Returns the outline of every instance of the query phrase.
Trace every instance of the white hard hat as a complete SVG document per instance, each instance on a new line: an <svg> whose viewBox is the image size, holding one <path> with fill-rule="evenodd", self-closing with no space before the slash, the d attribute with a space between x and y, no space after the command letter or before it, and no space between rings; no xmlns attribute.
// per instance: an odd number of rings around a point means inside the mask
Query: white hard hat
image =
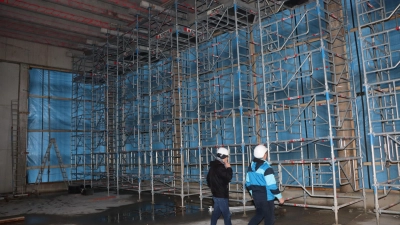
<svg viewBox="0 0 400 225"><path fill-rule="evenodd" d="M263 158L263 157L268 150L264 145L259 145L254 148L254 152L253 154L255 158Z"/></svg>
<svg viewBox="0 0 400 225"><path fill-rule="evenodd" d="M228 156L229 154L229 153L228 149L222 147L217 150L217 154L225 155Z"/></svg>

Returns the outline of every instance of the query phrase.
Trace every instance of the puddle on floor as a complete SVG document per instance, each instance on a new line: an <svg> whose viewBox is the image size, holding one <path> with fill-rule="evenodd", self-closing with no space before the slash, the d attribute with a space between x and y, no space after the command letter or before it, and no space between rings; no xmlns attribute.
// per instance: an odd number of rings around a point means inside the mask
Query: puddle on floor
<svg viewBox="0 0 400 225"><path fill-rule="evenodd" d="M66 224L70 225L75 224L95 225L96 224L133 224L137 225L146 224L174 224L180 220L185 220L187 216L193 216L197 218L201 218L203 213L208 215L208 211L200 212L200 206L195 203L191 204L186 204L184 208L180 207L181 201L179 197L157 196L155 199L155 204L152 204L150 198L145 197L143 201L128 205L110 208L102 212L82 215L73 215L69 216L61 215L33 214L25 215L25 221L13 223L13 225L18 225L23 224L30 225L47 224L51 225Z"/></svg>
<svg viewBox="0 0 400 225"><path fill-rule="evenodd" d="M200 207L197 205L188 205L184 208L180 207L174 202L163 201L161 202L157 201L154 205L148 202L140 203L128 206L122 207L118 207L118 209L111 209L106 212L102 213L103 215L101 219L101 222L113 223L130 222L139 222L160 221L177 217L178 216L182 216L194 214L198 213L200 211ZM108 215L104 215L105 213Z"/></svg>

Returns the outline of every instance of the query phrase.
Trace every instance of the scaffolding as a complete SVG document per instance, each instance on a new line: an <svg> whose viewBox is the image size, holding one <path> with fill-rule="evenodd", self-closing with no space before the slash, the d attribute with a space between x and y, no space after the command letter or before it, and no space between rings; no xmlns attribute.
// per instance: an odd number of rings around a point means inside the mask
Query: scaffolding
<svg viewBox="0 0 400 225"><path fill-rule="evenodd" d="M173 98L175 91L173 86L172 63L172 52L174 44L172 37L172 29L174 22L173 13L172 9L167 9L155 7L149 7L149 21L148 25L149 35L148 83L149 85L149 111L150 153L152 196L156 193L172 191L168 188L174 188L173 172L173 148L174 120L173 115L174 103Z"/></svg>
<svg viewBox="0 0 400 225"><path fill-rule="evenodd" d="M91 144L91 124L92 116L91 118L92 106L92 83L95 75L91 72L93 64L93 59L89 56L87 57L78 57L73 60L72 96L71 117L72 115L71 124L72 133L71 131L71 179L72 183L83 181L86 186L86 181L91 182L92 170L92 166L91 161L92 157L91 152L92 145Z"/></svg>
<svg viewBox="0 0 400 225"><path fill-rule="evenodd" d="M140 117L141 111L145 103L142 101L143 97L143 77L141 67L147 58L142 54L148 50L143 45L145 37L140 33L139 22L139 18L137 15L136 20L136 25L131 31L109 30L103 32L113 35L114 45L117 51L115 61L117 78L116 91L116 113L113 118L116 122L115 127L116 150L113 154L114 160L111 159L109 154L109 160L113 161L114 169L109 174L114 174L117 194L120 189L138 190L139 196L142 189L140 182L143 177L143 173L138 166L144 166L139 163L141 153L143 149L142 142L146 142L143 139L143 133L147 131L143 127Z"/></svg>
<svg viewBox="0 0 400 225"><path fill-rule="evenodd" d="M83 186L89 185L92 187L116 188L118 184L118 177L117 175L119 167L117 164L121 145L119 137L120 111L117 110L120 104L119 100L121 96L119 78L119 74L120 64L118 63L119 51L116 44L119 40L118 37L111 34L107 34L107 43L97 43L92 45L92 54L74 60L73 82L72 125L73 132L72 136L71 171L71 179L78 183L83 182Z"/></svg>
<svg viewBox="0 0 400 225"><path fill-rule="evenodd" d="M392 199L387 205L381 201L392 191L400 189L400 161L399 140L400 136L398 131L400 118L399 113L400 106L398 101L400 82L399 76L400 54L400 48L398 43L400 26L400 4L395 1L386 1L382 0L368 1L363 0L357 2L358 33L361 46L362 62L362 68L368 115L368 134L372 160L373 187L377 224L381 224L379 219L381 213L393 214L400 214L400 210L396 206L400 204L399 199Z"/></svg>
<svg viewBox="0 0 400 225"><path fill-rule="evenodd" d="M338 211L343 207L360 202L365 202L365 195L363 187L362 153L359 142L358 119L351 111L356 111L354 85L349 69L350 57L347 53L347 20L346 11L342 9L346 1L316 1L311 3L283 10L284 5L267 1L259 5L258 43L257 86L262 88L263 95L259 95L259 105L266 112L260 119L265 126L260 130L262 142L267 144L270 149L269 156L274 169L277 173L281 189L292 187L301 188L303 194L286 200L285 205L329 209L333 209L336 223L338 223ZM328 205L307 204L308 198L321 198L328 199ZM337 193L339 189L343 192L356 192L350 196ZM291 203L298 198L303 199L303 204ZM272 15L271 11L277 9Z"/></svg>
<svg viewBox="0 0 400 225"><path fill-rule="evenodd" d="M146 35L140 32L139 15L136 15L136 24L130 35L125 34L121 36L125 39L125 46L124 61L129 62L129 66L124 68L122 83L123 97L122 96L123 118L120 125L123 131L121 139L124 153L121 157L121 174L123 179L121 188L131 190L138 191L140 201L141 197L141 192L150 188L141 180L149 180L146 162L148 157L144 148L149 145L147 124L148 112L147 108L148 100L146 97L148 87L146 78L143 67L147 62L148 48L145 41Z"/></svg>
<svg viewBox="0 0 400 225"><path fill-rule="evenodd" d="M75 180L103 181L103 186L109 189L129 189L140 193L150 191L154 202L154 194L176 195L181 197L181 206L184 206L184 198L193 195L200 195L200 209L204 199L212 197L205 178L217 148L224 146L230 150L230 162L234 173L230 186L230 201L243 205L243 212L251 199L244 185L247 168L251 161L253 147L263 143L270 148L270 158L282 191L286 188L297 188L303 194L287 199L287 205L334 210L337 224L339 209L362 201L365 208L362 163L357 113L353 78L349 68L352 58L348 51L348 31L346 10L342 10L346 2L319 0L292 8L283 1L217 1L200 0L193 7L178 1L171 5L160 7L142 0L141 5L146 13L136 15L136 23L131 31L101 29L107 36L107 43L97 43L93 45L92 55L75 62L74 93L74 141L72 165L86 177L75 172ZM330 205L309 205L308 198L325 198ZM339 189L343 192L356 192L350 195L338 194Z"/></svg>
<svg viewBox="0 0 400 225"><path fill-rule="evenodd" d="M152 156L151 164L152 186L152 197L156 193L181 196L181 207L184 207L184 198L191 195L196 195L200 194L200 189L194 185L199 179L198 164L194 163L198 161L195 145L197 135L195 107L194 102L198 96L194 94L195 90L195 80L193 75L195 67L194 57L195 35L192 24L188 24L190 13L195 12L188 4L176 2L167 8L156 6L149 7L149 50L150 54L148 67L149 73L150 106L149 114L151 137L150 149ZM142 1L141 5L147 7L149 3Z"/></svg>
<svg viewBox="0 0 400 225"><path fill-rule="evenodd" d="M19 119L20 121L19 100L11 100L11 116L12 120L11 129L12 159L12 170L13 192L13 196L19 196L26 195L26 153L22 151L20 144L20 140L19 136L20 134Z"/></svg>
<svg viewBox="0 0 400 225"><path fill-rule="evenodd" d="M108 72L109 64L115 63L109 60L108 52L109 48L107 48L110 35L107 35L107 43L99 46L93 45L92 49L93 53L93 63L92 72L93 76L91 89L91 124L89 128L91 140L90 139L91 146L89 155L91 156L90 159L91 174L90 181L93 187L112 187L113 184L108 175L110 170L108 149L115 143L114 140L108 143L109 135L113 135L112 131L107 130L113 126L108 124L110 118L108 112L108 105L110 105L108 95L108 90L113 90L115 87L109 87L109 78L113 79L114 78L109 76ZM113 110L113 105L111 109Z"/></svg>
<svg viewBox="0 0 400 225"><path fill-rule="evenodd" d="M196 44L197 34L194 24L190 24L186 21L180 21L176 20L175 29L174 41L176 45L175 51L177 52L173 61L173 66L174 86L177 91L174 96L175 104L174 116L175 120L174 157L174 169L176 188L175 192L181 197L181 206L184 206L184 198L188 196L197 195L201 195L202 191L202 187L199 183L203 175L200 168L201 156L198 146L200 133L197 114L198 104L198 97L196 75ZM189 19L189 15L194 15L195 11L193 7L184 4L178 5L177 3L178 8L185 9ZM194 16L190 16L192 21Z"/></svg>
<svg viewBox="0 0 400 225"><path fill-rule="evenodd" d="M203 175L200 184L203 190L199 198L211 198L211 194L206 185L205 177L209 168L209 162L214 159L213 155L218 147L225 146L230 152L230 161L233 171L233 176L230 186L230 200L244 206L252 199L248 196L245 186L245 174L251 159L251 148L257 144L256 131L258 126L256 114L257 106L253 72L255 64L253 34L252 25L255 21L256 15L256 9L254 5L236 1L229 1L225 3L212 1L196 1L196 20L198 35L196 50L198 102L198 126L200 131L199 146L201 162L200 169Z"/></svg>

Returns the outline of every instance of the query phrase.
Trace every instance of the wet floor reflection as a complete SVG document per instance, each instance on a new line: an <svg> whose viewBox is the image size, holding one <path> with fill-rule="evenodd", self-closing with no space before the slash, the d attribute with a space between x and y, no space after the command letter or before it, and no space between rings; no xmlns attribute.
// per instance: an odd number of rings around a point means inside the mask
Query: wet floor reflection
<svg viewBox="0 0 400 225"><path fill-rule="evenodd" d="M207 211L200 211L200 205L189 199L185 199L185 207L180 207L181 203L181 198L172 196L171 197L159 196L155 199L155 204L151 204L151 199L147 195L142 202L137 202L133 204L111 208L101 212L92 214L76 215L58 215L36 214L29 214L25 215L25 221L21 222L13 223L13 225L20 225L24 224L31 225L45 224L50 225L57 225L61 224L66 225L78 225L83 224L87 225L110 224L133 224L137 225L152 224L176 224L183 221L198 219L202 219L205 215L209 216ZM136 199L137 198L134 194L132 198ZM76 206L80 208L85 206ZM60 210L64 210L61 207Z"/></svg>
<svg viewBox="0 0 400 225"><path fill-rule="evenodd" d="M148 199L142 202L108 209L107 211L92 214L64 216L58 215L30 214L25 215L25 221L21 222L11 223L14 225L21 225L25 224L34 225L42 224L51 225L104 225L108 224L131 225L167 225L190 224L209 224L211 216L207 209L211 201L204 205L205 209L201 211L198 203L193 197L193 201L189 200L185 202L186 208L180 208L180 201L175 201L173 197L169 198L162 197L156 198L156 203L152 204ZM334 224L333 210L307 209L296 207L287 207L283 206L276 210L276 224L287 225L292 224L296 220L296 224L319 225ZM357 221L368 221L362 224L375 225L375 213L365 213L363 208L355 210L349 210L345 209L341 211L339 223L345 225L349 225L358 224ZM245 217L242 212L233 213L232 218L232 224L247 224L255 212L253 211L248 211ZM398 218L394 218L391 216L385 218L385 223L380 224L398 224ZM222 217L218 223L223 223ZM66 210L61 208L59 210Z"/></svg>
<svg viewBox="0 0 400 225"><path fill-rule="evenodd" d="M101 222L113 223L130 222L137 222L156 221L160 221L164 219L179 216L181 216L198 213L200 210L199 206L195 205L187 205L183 208L179 206L173 202L161 202L154 204L148 203L143 203L137 204L131 207L126 207L118 209L118 211L113 212L114 210L109 211L101 220Z"/></svg>

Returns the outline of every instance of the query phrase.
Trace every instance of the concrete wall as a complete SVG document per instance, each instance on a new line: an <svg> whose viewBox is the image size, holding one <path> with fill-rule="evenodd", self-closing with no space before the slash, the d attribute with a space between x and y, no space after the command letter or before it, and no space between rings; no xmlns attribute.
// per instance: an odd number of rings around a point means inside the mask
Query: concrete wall
<svg viewBox="0 0 400 225"><path fill-rule="evenodd" d="M20 126L21 136L20 143L22 150L26 148L27 114L28 90L29 78L28 74L31 67L40 67L55 70L59 70L68 71L72 69L72 60L71 56L82 54L81 52L62 48L2 37L0 37L0 127L2 132L0 132L0 193L7 193L12 192L12 167L11 134L11 100L15 99L19 99L19 109L23 111L20 117L23 118L20 122Z"/></svg>
<svg viewBox="0 0 400 225"><path fill-rule="evenodd" d="M25 63L32 67L38 66L43 67L52 68L62 70L72 70L72 59L71 57L73 54L78 55L83 53L78 51L57 47L24 41L4 37L0 37L0 61L4 61L18 63Z"/></svg>
<svg viewBox="0 0 400 225"><path fill-rule="evenodd" d="M18 99L19 75L20 68L18 64L0 62L0 127L2 132L0 132L0 193L8 192L12 192L12 166L11 125L11 100L15 100Z"/></svg>

